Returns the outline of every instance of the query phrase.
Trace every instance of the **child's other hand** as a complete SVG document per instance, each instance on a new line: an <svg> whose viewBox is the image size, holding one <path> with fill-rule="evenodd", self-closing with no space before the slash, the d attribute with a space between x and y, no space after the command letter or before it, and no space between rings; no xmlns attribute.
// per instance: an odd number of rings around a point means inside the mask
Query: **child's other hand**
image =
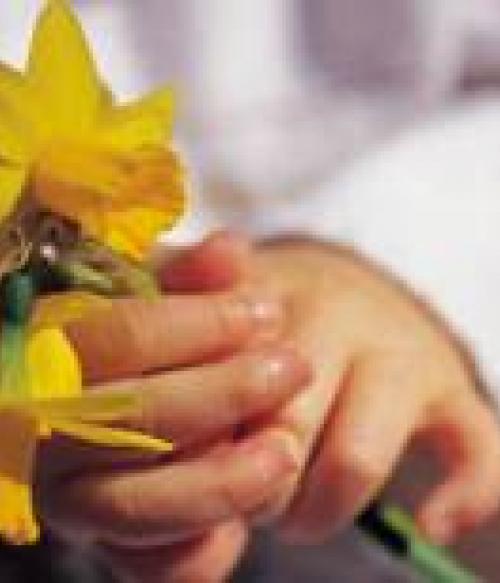
<svg viewBox="0 0 500 583"><path fill-rule="evenodd" d="M495 416L476 391L478 387L466 358L447 330L404 290L384 274L376 271L353 255L335 248L303 242L282 241L262 249L239 263L242 289L258 289L287 298L287 320L284 337L309 358L313 366L313 382L279 411L271 413L263 424L252 423L248 430L266 435L273 428L289 433L299 465L258 512L257 519L279 518L289 541L319 541L353 520L390 477L410 440L426 440L436 450L443 464L444 476L420 507L418 518L423 529L440 542L448 542L463 530L477 525L496 512L500 491L500 436ZM115 549L111 555L138 580L156 583L171 581L220 581L241 552L246 534L243 521L216 526L205 538L183 546L149 550L143 553L129 553ZM197 270L196 277L188 276L189 268L178 272L172 283L182 287L183 278L203 288L203 270Z"/></svg>
<svg viewBox="0 0 500 583"><path fill-rule="evenodd" d="M269 511L286 515L282 524L288 540L305 541L321 540L348 523L374 498L391 475L410 440L424 440L433 447L443 464L444 477L419 508L418 517L421 527L438 542L448 543L463 531L484 521L497 510L500 494L500 434L495 416L479 395L473 373L462 351L445 328L400 286L353 255L331 247L299 241L277 243L260 251L253 285L287 296L290 315L287 336L312 363L313 383L267 424L288 429L295 438L302 465L288 491Z"/></svg>

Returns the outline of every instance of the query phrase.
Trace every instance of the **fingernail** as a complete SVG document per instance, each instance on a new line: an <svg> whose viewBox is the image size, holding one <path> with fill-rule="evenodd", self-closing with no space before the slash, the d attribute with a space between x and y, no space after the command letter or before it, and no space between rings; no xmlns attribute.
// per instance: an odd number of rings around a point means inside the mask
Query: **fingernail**
<svg viewBox="0 0 500 583"><path fill-rule="evenodd" d="M238 339L244 338L247 344L256 335L256 332L262 329L268 330L277 328L281 319L281 310L278 303L273 300L263 299L257 299L237 297L233 298L228 301L224 299L220 303L219 312L223 320L227 323L226 330Z"/></svg>
<svg viewBox="0 0 500 583"><path fill-rule="evenodd" d="M256 329L256 331L264 330L277 329L283 318L283 313L281 305L277 300L270 298L263 298L239 297L231 300L222 302L221 307L222 315L230 322L238 321L245 325Z"/></svg>
<svg viewBox="0 0 500 583"><path fill-rule="evenodd" d="M286 348L280 348L264 355L264 358L257 356L258 364L255 371L261 378L255 383L269 391L278 390L295 386L299 387L306 384L310 379L311 373L310 368L304 359L299 356L295 350Z"/></svg>
<svg viewBox="0 0 500 583"><path fill-rule="evenodd" d="M270 483L275 480L284 478L296 472L300 466L300 451L297 442L293 436L284 431L276 431L261 437L256 441L247 443L242 446L243 451L253 454L253 463L254 469L258 474L263 482Z"/></svg>
<svg viewBox="0 0 500 583"><path fill-rule="evenodd" d="M254 321L259 328L276 328L283 320L284 315L282 303L275 298L265 297L249 301L249 306L251 314Z"/></svg>

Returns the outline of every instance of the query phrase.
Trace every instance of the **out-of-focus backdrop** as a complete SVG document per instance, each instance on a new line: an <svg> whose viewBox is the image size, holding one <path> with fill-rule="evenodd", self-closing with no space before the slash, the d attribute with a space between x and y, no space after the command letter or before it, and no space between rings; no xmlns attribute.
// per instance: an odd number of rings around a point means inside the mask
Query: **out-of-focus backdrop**
<svg viewBox="0 0 500 583"><path fill-rule="evenodd" d="M500 4L499 0L269 0L74 0L83 18L105 74L118 95L125 98L138 94L162 80L171 80L179 93L180 115L178 129L194 159L204 181L213 186L216 210L247 225L252 212L259 215L261 201L303 196L324 179L328 179L384 137L410 125L426 114L463 98L473 91L495 88L500 84ZM22 63L25 54L27 34L42 0L19 0L1 5L0 56ZM232 196L234 186L240 195Z"/></svg>

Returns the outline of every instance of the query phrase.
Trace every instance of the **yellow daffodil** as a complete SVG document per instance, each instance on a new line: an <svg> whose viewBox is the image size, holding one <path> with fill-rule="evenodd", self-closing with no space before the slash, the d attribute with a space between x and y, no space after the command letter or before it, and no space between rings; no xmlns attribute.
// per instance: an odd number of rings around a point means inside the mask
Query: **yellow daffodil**
<svg viewBox="0 0 500 583"><path fill-rule="evenodd" d="M116 420L131 410L138 410L140 393L99 393L82 395L82 382L79 362L63 331L57 325L81 316L88 309L102 309L107 307L107 300L80 293L70 293L64 296L47 298L41 301L28 329L22 326L22 322L3 322L0 357L1 370L0 381L0 534L11 543L22 544L37 542L39 527L33 512L31 495L32 475L37 442L51 436L52 432L62 433L88 442L113 447L130 447L159 452L169 452L172 444L131 431L109 428L105 424Z"/></svg>
<svg viewBox="0 0 500 583"><path fill-rule="evenodd" d="M172 119L172 97L169 90L160 90L130 105L117 105L99 77L83 33L66 0L48 0L34 31L27 67L23 73L0 63L0 224L5 225L27 205L80 226L86 237L139 261L160 231L171 226L185 210L185 184L183 167L168 142ZM33 462L38 441L58 432L104 446L133 447L162 452L171 450L170 443L137 433L109 427L131 409L140 406L140 394L83 394L79 362L61 327L68 321L80 317L86 310L107 307L107 301L78 291L39 299L36 278L37 261L43 260L43 243L29 240L29 228L20 263L15 254L1 258L0 291L0 535L16 544L36 542L39 530L32 506L31 493ZM91 273L94 282L99 275L86 266L66 264L74 282ZM153 288L145 274L129 286L132 290Z"/></svg>
<svg viewBox="0 0 500 583"><path fill-rule="evenodd" d="M169 89L159 90L135 103L115 106L110 92L101 81L83 33L66 0L48 0L35 28L26 70L23 74L5 65L0 65L0 222L9 215L24 192L29 193L40 205L81 225L88 235L139 260L161 230L168 228L183 214L185 203L185 177L179 158L168 143L172 122L172 95Z"/></svg>

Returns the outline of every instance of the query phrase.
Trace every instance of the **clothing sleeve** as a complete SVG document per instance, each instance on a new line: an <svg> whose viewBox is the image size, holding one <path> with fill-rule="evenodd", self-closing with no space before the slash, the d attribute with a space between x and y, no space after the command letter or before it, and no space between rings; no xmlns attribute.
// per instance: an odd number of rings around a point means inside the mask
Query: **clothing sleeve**
<svg viewBox="0 0 500 583"><path fill-rule="evenodd" d="M445 114L437 116L423 127L409 131L355 163L340 175L327 181L321 188L304 196L300 202L256 215L252 229L262 235L283 232L299 232L351 245L379 264L388 268L431 304L462 338L474 356L487 385L500 404L500 119L499 97L473 104L464 104Z"/></svg>

